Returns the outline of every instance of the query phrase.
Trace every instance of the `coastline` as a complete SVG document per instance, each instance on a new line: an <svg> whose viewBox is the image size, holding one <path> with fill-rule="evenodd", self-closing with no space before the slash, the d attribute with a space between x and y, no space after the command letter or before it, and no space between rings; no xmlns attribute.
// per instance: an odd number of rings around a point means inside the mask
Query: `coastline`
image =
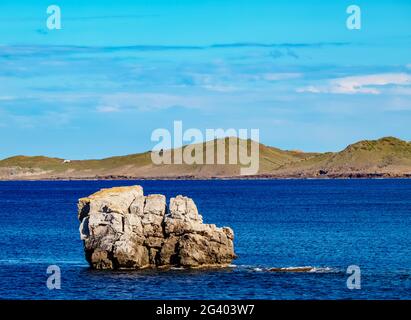
<svg viewBox="0 0 411 320"><path fill-rule="evenodd" d="M338 152L314 153L308 153L284 150L260 144L257 163L230 163L229 158L220 163L180 163L170 164L166 162L156 165L152 160L149 152L119 156L95 160L71 160L41 156L16 156L0 160L0 181L27 180L195 180L213 180L298 179L405 179L411 178L411 143L394 137L384 137L377 140L363 140L350 145ZM221 143L228 147L225 140L221 139ZM204 142L200 147L205 148ZM228 156L225 150L224 157Z"/></svg>
<svg viewBox="0 0 411 320"><path fill-rule="evenodd" d="M349 173L345 174L340 174L321 176L304 176L292 175L288 176L276 175L270 175L240 176L209 177L199 176L178 176L150 177L128 176L108 176L86 177L47 177L41 178L29 177L25 179L21 177L14 179L8 179L0 178L0 182L13 181L132 181L136 180L161 181L186 181L198 180L202 181L217 180L400 180L405 179L403 180L411 179L411 174L376 174L364 173L366 174L358 173Z"/></svg>

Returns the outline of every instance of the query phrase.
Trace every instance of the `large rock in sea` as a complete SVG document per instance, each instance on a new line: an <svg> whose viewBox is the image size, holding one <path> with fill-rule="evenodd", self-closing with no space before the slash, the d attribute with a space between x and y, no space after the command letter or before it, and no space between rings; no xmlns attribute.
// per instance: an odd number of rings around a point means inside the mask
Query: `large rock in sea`
<svg viewBox="0 0 411 320"><path fill-rule="evenodd" d="M233 246L233 230L227 227L218 228L213 224L203 224L202 219L193 200L180 195L171 199L168 207L166 203L165 195L155 194L144 196L142 186L132 186L103 189L85 198L79 199L78 208L78 217L80 221L80 236L84 243L85 255L91 267L95 269L130 269L180 267L192 268L207 267L220 267L229 265L235 257Z"/></svg>

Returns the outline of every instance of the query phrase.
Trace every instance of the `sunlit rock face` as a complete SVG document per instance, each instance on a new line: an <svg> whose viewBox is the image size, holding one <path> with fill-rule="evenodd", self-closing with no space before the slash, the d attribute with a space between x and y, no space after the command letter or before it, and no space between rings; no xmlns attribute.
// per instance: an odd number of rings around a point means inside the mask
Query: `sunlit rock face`
<svg viewBox="0 0 411 320"><path fill-rule="evenodd" d="M168 207L164 195L156 194L144 196L142 186L132 186L103 189L85 198L78 199L78 217L80 221L80 236L84 243L85 255L91 267L95 269L129 269L183 267L190 268L213 267L223 267L229 265L235 257L233 245L233 230L227 227L219 228L212 224L204 224L193 200L180 195L170 199Z"/></svg>

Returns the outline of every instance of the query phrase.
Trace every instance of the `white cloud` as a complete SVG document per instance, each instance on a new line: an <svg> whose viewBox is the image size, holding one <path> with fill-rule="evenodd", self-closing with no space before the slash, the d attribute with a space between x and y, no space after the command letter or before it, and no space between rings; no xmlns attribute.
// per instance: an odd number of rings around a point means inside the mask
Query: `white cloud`
<svg viewBox="0 0 411 320"><path fill-rule="evenodd" d="M206 90L215 92L226 93L243 91L251 85L255 86L256 81L265 82L271 82L295 79L303 77L303 73L292 72L286 73L288 72L250 73L235 72L228 70L221 71L223 72L212 74L202 74L194 73L190 75L194 81L195 85Z"/></svg>
<svg viewBox="0 0 411 320"><path fill-rule="evenodd" d="M308 87L298 88L296 91L299 93L320 93L324 92L319 88L314 86L306 86Z"/></svg>
<svg viewBox="0 0 411 320"><path fill-rule="evenodd" d="M117 106L101 105L96 108L97 111L101 113L108 113L119 112L120 110L121 109Z"/></svg>
<svg viewBox="0 0 411 320"><path fill-rule="evenodd" d="M238 90L238 88L233 86L223 85L203 85L202 87L210 91L221 92L225 93L229 92L233 92Z"/></svg>
<svg viewBox="0 0 411 320"><path fill-rule="evenodd" d="M276 81L283 80L294 79L302 77L302 74L300 73L265 73L267 74L263 74L262 78L265 80L270 81Z"/></svg>
<svg viewBox="0 0 411 320"><path fill-rule="evenodd" d="M103 96L100 102L100 110L97 108L99 112L115 112L124 109L136 109L142 111L149 111L165 109L172 107L179 106L189 108L197 108L201 107L201 100L196 97L190 96L184 96L160 93L117 93Z"/></svg>
<svg viewBox="0 0 411 320"><path fill-rule="evenodd" d="M199 87L210 91L223 93L232 92L239 90L240 89L232 85L233 81L231 79L233 75L226 75L222 78L217 75L213 74L202 74L194 73L190 75L194 81L194 84Z"/></svg>
<svg viewBox="0 0 411 320"><path fill-rule="evenodd" d="M411 84L411 75L404 73L388 73L384 74L377 74L361 76L357 76L338 78L330 80L327 85L317 86L310 86L297 89L297 92L322 93L347 94L380 94L381 92L379 88L388 85L396 85L403 86Z"/></svg>

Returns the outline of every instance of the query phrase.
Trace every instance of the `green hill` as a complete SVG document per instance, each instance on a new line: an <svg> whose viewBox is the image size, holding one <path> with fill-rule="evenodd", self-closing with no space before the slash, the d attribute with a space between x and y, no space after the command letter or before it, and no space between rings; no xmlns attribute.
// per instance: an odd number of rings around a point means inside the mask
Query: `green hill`
<svg viewBox="0 0 411 320"><path fill-rule="evenodd" d="M128 178L225 178L240 177L240 164L229 164L229 145L234 143L238 148L246 144L250 149L251 140L227 139L223 140L214 140L215 163L217 158L217 142L225 143L225 164L212 165L208 164L182 164L154 165L151 160L151 152L106 158L99 160L71 160L67 162L60 158L50 158L42 156L17 156L5 159L0 161L0 179L95 179ZM392 137L387 137L378 140L362 141L350 145L340 152L316 153L307 153L296 151L289 151L259 144L259 171L256 177L363 177L393 176L394 177L411 176L411 143ZM199 145L184 146L183 150L196 147L202 148L205 155L210 145L203 143ZM169 151L172 156L178 149Z"/></svg>
<svg viewBox="0 0 411 320"><path fill-rule="evenodd" d="M320 154L311 158L296 162L288 166L283 166L277 170L277 174L308 176L317 176L321 175L336 176L353 176L357 175L372 176L405 176L411 173L411 143L392 137L387 137L376 140L365 140L350 145L340 152Z"/></svg>

